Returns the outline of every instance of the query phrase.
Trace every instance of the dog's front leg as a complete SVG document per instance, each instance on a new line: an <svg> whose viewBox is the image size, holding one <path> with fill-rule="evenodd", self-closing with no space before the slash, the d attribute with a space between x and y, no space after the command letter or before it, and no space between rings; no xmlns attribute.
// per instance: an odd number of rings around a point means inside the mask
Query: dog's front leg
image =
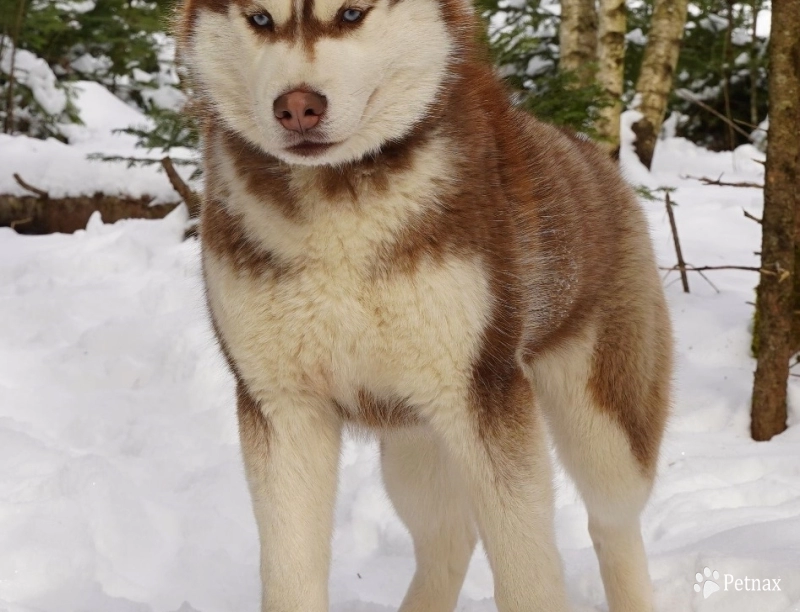
<svg viewBox="0 0 800 612"><path fill-rule="evenodd" d="M243 455L261 542L262 612L328 612L328 583L332 527L342 426L334 411L303 398L288 398L279 405L269 405L256 401L241 382L238 389L238 412Z"/></svg>
<svg viewBox="0 0 800 612"><path fill-rule="evenodd" d="M487 380L473 391L469 402L457 403L433 416L432 427L441 437L454 465L460 470L471 495L480 532L494 576L496 604L499 612L566 612L568 608L560 559L556 547L553 519L554 508L549 455L541 417L534 403L530 385L520 370L505 377Z"/></svg>

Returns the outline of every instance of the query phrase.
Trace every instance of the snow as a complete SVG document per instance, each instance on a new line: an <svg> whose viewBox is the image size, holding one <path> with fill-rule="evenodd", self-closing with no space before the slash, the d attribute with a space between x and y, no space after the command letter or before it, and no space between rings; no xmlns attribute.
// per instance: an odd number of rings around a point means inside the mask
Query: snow
<svg viewBox="0 0 800 612"><path fill-rule="evenodd" d="M80 13L85 13L94 9L96 5L96 0L79 0L77 1L68 1L58 2L56 5L59 10L68 11L72 11Z"/></svg>
<svg viewBox="0 0 800 612"><path fill-rule="evenodd" d="M752 32L746 29L742 28L734 28L731 33L731 41L733 45L741 47L746 45L751 44L753 39Z"/></svg>
<svg viewBox="0 0 800 612"><path fill-rule="evenodd" d="M757 36L761 38L767 38L770 36L771 28L771 8L764 8L758 12L758 16L756 32Z"/></svg>
<svg viewBox="0 0 800 612"><path fill-rule="evenodd" d="M88 53L84 53L71 62L72 68L86 76L97 74L101 75L106 74L112 68L113 64L112 60L107 56L96 57Z"/></svg>
<svg viewBox="0 0 800 612"><path fill-rule="evenodd" d="M58 116L65 110L67 103L67 95L64 89L57 84L57 79L47 62L26 50L18 48L14 54L12 45L4 37L0 46L0 72L11 75L13 57L13 65L14 75L17 82L28 87L31 91L36 101L47 114Z"/></svg>
<svg viewBox="0 0 800 612"><path fill-rule="evenodd" d="M526 68L525 74L532 77L546 72L553 67L554 63L552 60L546 59L538 55L534 55L530 59Z"/></svg>
<svg viewBox="0 0 800 612"><path fill-rule="evenodd" d="M769 117L766 117L763 121L759 123L758 127L752 131L750 137L755 146L760 150L765 151L767 143L767 138L769 127Z"/></svg>
<svg viewBox="0 0 800 612"><path fill-rule="evenodd" d="M154 203L175 202L180 200L164 173L159 171L159 165L128 167L128 162L109 162L88 158L94 154L124 157L161 159L162 151L149 151L136 147L136 137L114 131L130 127L146 127L151 120L136 109L126 104L99 84L91 81L79 81L71 86L82 125L66 124L59 128L70 144L52 138L44 140L0 134L0 194L31 195L12 178L16 172L28 183L46 191L54 198L102 193L135 197L151 196ZM175 149L170 154L177 158L192 159L195 155L187 150ZM187 179L190 171L181 170Z"/></svg>
<svg viewBox="0 0 800 612"><path fill-rule="evenodd" d="M147 103L162 108L178 111L185 105L187 99L185 94L178 88L180 80L176 70L176 43L174 38L157 32L154 36L158 44L159 73L153 77L155 87L142 89L142 95Z"/></svg>
<svg viewBox="0 0 800 612"><path fill-rule="evenodd" d="M637 28L632 30L625 35L625 40L635 45L639 46L643 46L647 44L648 37L643 33L641 28Z"/></svg>
<svg viewBox="0 0 800 612"><path fill-rule="evenodd" d="M734 61L734 66L748 66L750 63L750 53L745 51L739 54Z"/></svg>
<svg viewBox="0 0 800 612"><path fill-rule="evenodd" d="M108 226L95 216L84 232L28 238L0 228L0 561L0 612L237 612L258 609L258 542L238 449L232 381L214 343L204 305L197 241L181 241L186 218L182 207L161 221L128 220ZM664 444L657 484L642 521L658 612L791 612L800 610L800 420L794 408L788 431L765 444L749 440L749 404L754 364L749 348L756 275L746 271L708 272L718 292L696 274L690 276L692 294L683 294L672 273L665 282L678 342L674 411ZM621 160L630 181L653 188L674 187L675 214L686 259L693 264L758 265L759 226L741 213L761 214L762 197L759 189L705 186L689 176L763 182L763 155L751 146L728 153L709 153L680 138L659 141L651 174L633 158L629 129L637 114L624 114ZM349 438L343 451L330 586L333 612L387 612L397 608L414 569L412 543L384 496L374 443ZM54 189L71 174L48 177L62 166L85 180L97 180L68 149L88 150L114 126L138 119L136 112L81 84L87 125L71 135L74 146L21 139L0 140L0 166L25 154L20 166L32 182ZM574 610L582 612L607 610L598 568L586 528L586 515L573 486L557 471L557 533ZM473 560L458 607L461 612L493 611L491 573L480 550ZM676 261L663 202L644 202L660 264L669 267ZM706 566L720 587L734 579L780 579L781 592L721 590L703 599ZM135 170L106 179L146 184ZM790 404L800 406L800 383L790 381ZM122 150L130 144L121 136L108 145Z"/></svg>
<svg viewBox="0 0 800 612"><path fill-rule="evenodd" d="M499 8L507 8L520 10L525 8L526 4L525 0L503 0L503 4Z"/></svg>
<svg viewBox="0 0 800 612"><path fill-rule="evenodd" d="M701 27L712 32L720 32L724 30L728 27L728 20L718 15L710 13L698 21Z"/></svg>

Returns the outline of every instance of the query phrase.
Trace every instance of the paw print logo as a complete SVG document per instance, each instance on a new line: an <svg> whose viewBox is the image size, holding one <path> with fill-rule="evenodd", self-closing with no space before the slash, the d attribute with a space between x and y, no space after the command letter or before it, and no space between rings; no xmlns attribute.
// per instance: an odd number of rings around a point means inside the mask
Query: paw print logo
<svg viewBox="0 0 800 612"><path fill-rule="evenodd" d="M719 572L715 570L712 572L711 568L705 567L702 573L698 572L695 577L696 581L694 585L694 591L698 593L702 592L704 599L707 599L713 594L720 590L720 587L716 581L720 576Z"/></svg>

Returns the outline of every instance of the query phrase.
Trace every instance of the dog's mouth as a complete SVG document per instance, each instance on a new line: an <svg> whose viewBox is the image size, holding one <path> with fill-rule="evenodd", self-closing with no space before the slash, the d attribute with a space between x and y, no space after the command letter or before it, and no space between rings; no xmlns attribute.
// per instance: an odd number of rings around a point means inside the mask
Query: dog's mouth
<svg viewBox="0 0 800 612"><path fill-rule="evenodd" d="M325 152L335 145L337 143L307 141L303 141L295 145L289 146L286 150L294 154L309 157L318 156Z"/></svg>

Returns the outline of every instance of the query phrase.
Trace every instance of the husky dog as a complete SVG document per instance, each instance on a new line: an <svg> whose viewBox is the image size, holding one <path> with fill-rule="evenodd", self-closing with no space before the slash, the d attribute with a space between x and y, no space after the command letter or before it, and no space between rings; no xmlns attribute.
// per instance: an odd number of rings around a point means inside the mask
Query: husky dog
<svg viewBox="0 0 800 612"><path fill-rule="evenodd" d="M545 426L583 497L611 612L647 612L653 605L639 518L650 492L668 408L672 350L669 319L643 213L612 161L590 143L542 123L515 108L480 46L480 26L467 0L184 0L180 21L182 55L191 68L203 121L206 182L201 231L207 297L217 336L237 382L241 443L261 541L262 611L267 612L326 612L332 526L342 431L348 425L372 431L379 437L385 487L414 541L417 570L401 608L402 612L452 612L478 537L482 538L495 579L495 602L501 612L559 612L569 609L554 534L552 477Z"/></svg>

